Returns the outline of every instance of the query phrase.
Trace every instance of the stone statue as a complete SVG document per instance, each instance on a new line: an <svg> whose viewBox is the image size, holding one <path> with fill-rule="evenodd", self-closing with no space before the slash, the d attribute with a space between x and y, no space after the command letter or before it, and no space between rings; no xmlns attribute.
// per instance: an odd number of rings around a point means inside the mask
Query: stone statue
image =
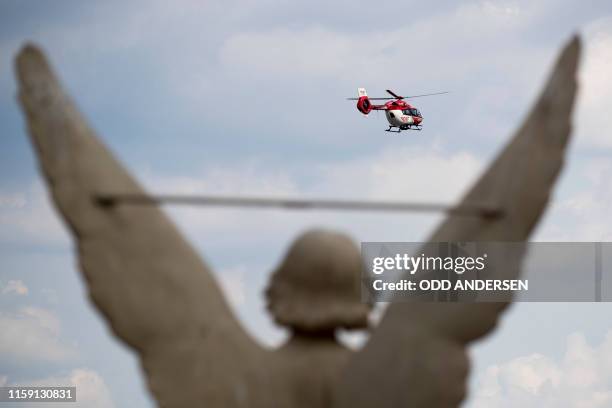
<svg viewBox="0 0 612 408"><path fill-rule="evenodd" d="M16 59L20 101L40 164L55 204L74 236L81 270L88 285L90 297L109 323L113 332L139 354L150 390L161 407L252 407L256 408L371 407L457 407L465 396L468 368L466 345L490 332L508 303L392 303L364 347L356 352L346 348L335 339L336 328L357 329L367 327L369 305L360 302L359 283L361 263L359 250L349 238L334 232L318 230L305 233L292 245L266 291L269 308L277 323L291 329L291 338L277 350L265 349L254 342L237 322L207 266L158 207L121 205L103 207L92 198L101 193L145 194L141 187L106 149L62 89L40 49L27 44ZM561 53L545 89L517 133L463 199L463 203L488 203L504 210L502 218L448 216L428 240L432 241L526 241L547 205L551 191L562 165L571 127L570 122L576 87L576 72L580 46L578 38L573 38Z"/></svg>

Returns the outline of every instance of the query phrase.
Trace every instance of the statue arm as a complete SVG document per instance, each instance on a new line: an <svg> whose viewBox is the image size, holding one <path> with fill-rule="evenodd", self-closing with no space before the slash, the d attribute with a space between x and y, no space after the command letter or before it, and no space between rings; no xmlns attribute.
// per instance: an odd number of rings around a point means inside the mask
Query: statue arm
<svg viewBox="0 0 612 408"><path fill-rule="evenodd" d="M493 329L508 303L392 303L368 343L352 360L339 391L339 407L392 406L433 407L453 407L458 405L465 395L465 378L469 369L465 349L468 343L485 335ZM496 219L450 216L445 219L429 239L433 242L484 241L526 241L547 205L554 184L562 166L571 128L571 114L577 87L576 74L580 46L578 38L574 38L564 49L540 98L514 137L484 174L464 197L462 203L485 203L502 209L504 216ZM507 264L504 273L518 274L522 260L517 257Z"/></svg>
<svg viewBox="0 0 612 408"><path fill-rule="evenodd" d="M91 299L107 319L114 332L127 343L142 353L168 342L197 338L219 347L234 347L233 351L252 347L250 340L232 314L210 271L161 210L154 206L118 205L104 208L93 200L98 193L146 193L96 137L71 100L64 92L41 51L29 44L17 56L16 67L19 83L19 100L25 113L30 135L54 203L75 238L80 267L88 286Z"/></svg>

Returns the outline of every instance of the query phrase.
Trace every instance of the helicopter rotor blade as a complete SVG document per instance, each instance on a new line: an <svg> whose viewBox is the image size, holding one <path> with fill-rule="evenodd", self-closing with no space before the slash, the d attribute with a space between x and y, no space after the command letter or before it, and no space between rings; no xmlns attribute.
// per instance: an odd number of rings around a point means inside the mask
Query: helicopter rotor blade
<svg viewBox="0 0 612 408"><path fill-rule="evenodd" d="M396 99L398 98L382 97L368 97L369 100L387 100ZM348 100L357 100L360 98L345 98Z"/></svg>
<svg viewBox="0 0 612 408"><path fill-rule="evenodd" d="M409 99L428 96L446 94L450 93L451 92L447 91L432 93L415 95L405 96L399 96L389 90L385 90L388 92L392 95L393 95L393 98L389 97L368 97L368 99L373 100L378 100L405 99ZM357 100L360 98L345 98L348 100Z"/></svg>
<svg viewBox="0 0 612 408"><path fill-rule="evenodd" d="M392 91L388 89L385 91L394 97L394 98L399 99L404 99L404 97L402 96L400 96L396 94Z"/></svg>
<svg viewBox="0 0 612 408"><path fill-rule="evenodd" d="M414 95L402 97L405 99L408 99L420 97L436 95L445 94L449 93L449 91L443 91L445 92L439 92L426 94Z"/></svg>

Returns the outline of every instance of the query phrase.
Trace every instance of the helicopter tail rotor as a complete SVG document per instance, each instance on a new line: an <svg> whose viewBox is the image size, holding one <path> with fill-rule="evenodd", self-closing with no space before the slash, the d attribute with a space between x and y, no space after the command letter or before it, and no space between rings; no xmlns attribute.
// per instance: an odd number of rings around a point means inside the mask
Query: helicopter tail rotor
<svg viewBox="0 0 612 408"><path fill-rule="evenodd" d="M372 109L372 104L369 99L366 92L365 88L358 88L357 109L362 113L365 115L369 114L369 113Z"/></svg>

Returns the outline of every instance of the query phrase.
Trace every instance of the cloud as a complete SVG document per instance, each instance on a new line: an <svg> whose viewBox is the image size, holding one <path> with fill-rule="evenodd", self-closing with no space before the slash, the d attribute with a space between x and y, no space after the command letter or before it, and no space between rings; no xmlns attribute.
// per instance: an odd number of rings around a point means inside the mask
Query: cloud
<svg viewBox="0 0 612 408"><path fill-rule="evenodd" d="M9 280L7 284L3 285L0 281L0 294L9 294L13 293L20 296L27 295L29 290L25 284L20 280Z"/></svg>
<svg viewBox="0 0 612 408"><path fill-rule="evenodd" d="M369 156L327 165L319 166L318 171L320 182L313 189L328 195L337 195L359 197L375 200L444 201L457 199L459 195L475 177L484 163L469 152L447 152L432 145L429 149L411 148L402 148L384 149Z"/></svg>
<svg viewBox="0 0 612 408"><path fill-rule="evenodd" d="M0 312L0 349L0 357L20 363L35 361L61 362L71 358L77 353L74 349L64 344L61 340L61 324L55 314L45 309L34 307L23 307L15 313Z"/></svg>
<svg viewBox="0 0 612 408"><path fill-rule="evenodd" d="M246 268L243 264L232 268L229 268L219 271L218 275L222 289L229 300L234 309L237 309L245 304L247 299L247 286L245 274L246 272Z"/></svg>
<svg viewBox="0 0 612 408"><path fill-rule="evenodd" d="M18 243L62 245L66 245L68 241L68 236L66 228L59 219L50 201L46 190L40 181L36 181L19 194L12 194L21 197L21 204L17 206L0 206L0 243ZM11 195L11 193L4 193L0 191L0 195Z"/></svg>
<svg viewBox="0 0 612 408"><path fill-rule="evenodd" d="M0 208L4 207L17 208L21 208L25 206L26 202L25 198L24 198L23 194L12 194L0 193Z"/></svg>
<svg viewBox="0 0 612 408"><path fill-rule="evenodd" d="M538 353L516 358L510 361L488 367L482 375L474 396L468 402L467 406L471 408L507 408L520 406L525 408L546 407L588 408L608 407L612 405L612 329L599 346L589 346L583 334L575 333L568 337L566 352L560 362Z"/></svg>
<svg viewBox="0 0 612 408"><path fill-rule="evenodd" d="M612 70L612 18L608 17L594 21L584 29L585 43L584 61L579 72L580 87L575 118L579 146L590 146L612 148L612 137L610 137L610 129L612 129L612 115L608 114L607 110L612 101L612 78L609 74Z"/></svg>
<svg viewBox="0 0 612 408"><path fill-rule="evenodd" d="M148 172L144 173L144 184L152 190L163 193L198 194L246 194L279 195L293 194L298 191L298 187L293 179L289 174L276 172L265 166L254 164L244 164L237 166L216 166L205 169L204 174L194 176L172 177L159 177Z"/></svg>
<svg viewBox="0 0 612 408"><path fill-rule="evenodd" d="M369 328L366 330L350 330L352 331L340 330L338 333L338 340L347 347L356 350L362 348L367 343L371 331L373 331L380 322L385 313L389 303L385 302L378 302L373 305L369 317Z"/></svg>
<svg viewBox="0 0 612 408"><path fill-rule="evenodd" d="M511 2L505 2L482 1L480 4L480 6L486 14L495 16L518 17L521 15L521 9L519 5L515 3Z"/></svg>
<svg viewBox="0 0 612 408"><path fill-rule="evenodd" d="M575 187L561 196L554 201L541 231L538 232L538 240L557 241L612 241L612 232L608 226L612 223L612 213L610 213L610 203L612 203L612 165L608 159L600 158L593 158L585 162L576 163L572 168L573 172L571 179L567 183Z"/></svg>
<svg viewBox="0 0 612 408"><path fill-rule="evenodd" d="M227 37L220 48L219 59L222 65L231 71L247 69L250 73L265 77L277 77L281 75L292 78L331 78L352 83L356 81L367 82L384 77L403 77L410 66L410 76L433 79L432 68L438 81L454 76L461 76L482 65L482 61L490 58L490 53L464 46L471 41L478 40L492 46L497 40L508 38L508 30L525 26L528 19L528 12L521 16L521 9L516 5L488 2L470 3L454 8L450 7L435 16L431 16L423 21L415 20L408 24L400 24L377 30L356 30L337 25L302 25L295 27L274 27L233 33ZM439 66L440 62L454 61L462 59L460 66L454 64L452 70ZM506 56L506 50L497 46L491 50L502 56ZM415 62L416 56L425 57L426 61ZM500 63L495 69L507 69ZM517 71L517 66L513 65L512 70ZM464 30L468 24L471 30Z"/></svg>
<svg viewBox="0 0 612 408"><path fill-rule="evenodd" d="M111 408L115 407L112 399L110 390L104 380L96 371L85 368L78 368L72 370L68 375L61 375L28 381L22 381L8 385L13 386L44 387L76 387L76 402L64 403L57 403L51 404L55 407L70 408ZM32 407L37 407L41 404L31 404L23 403L19 405L25 408Z"/></svg>
<svg viewBox="0 0 612 408"><path fill-rule="evenodd" d="M352 37L320 27L311 27L303 30L293 30L282 28L261 32L238 33L228 38L223 45L220 51L220 62L230 69L242 69L246 67L259 75L274 76L279 74L315 77L336 77L344 71L347 66L352 66L356 71L366 72L366 66L376 66L389 60L381 55L373 59L372 54L376 52L375 39L360 42L357 36Z"/></svg>

